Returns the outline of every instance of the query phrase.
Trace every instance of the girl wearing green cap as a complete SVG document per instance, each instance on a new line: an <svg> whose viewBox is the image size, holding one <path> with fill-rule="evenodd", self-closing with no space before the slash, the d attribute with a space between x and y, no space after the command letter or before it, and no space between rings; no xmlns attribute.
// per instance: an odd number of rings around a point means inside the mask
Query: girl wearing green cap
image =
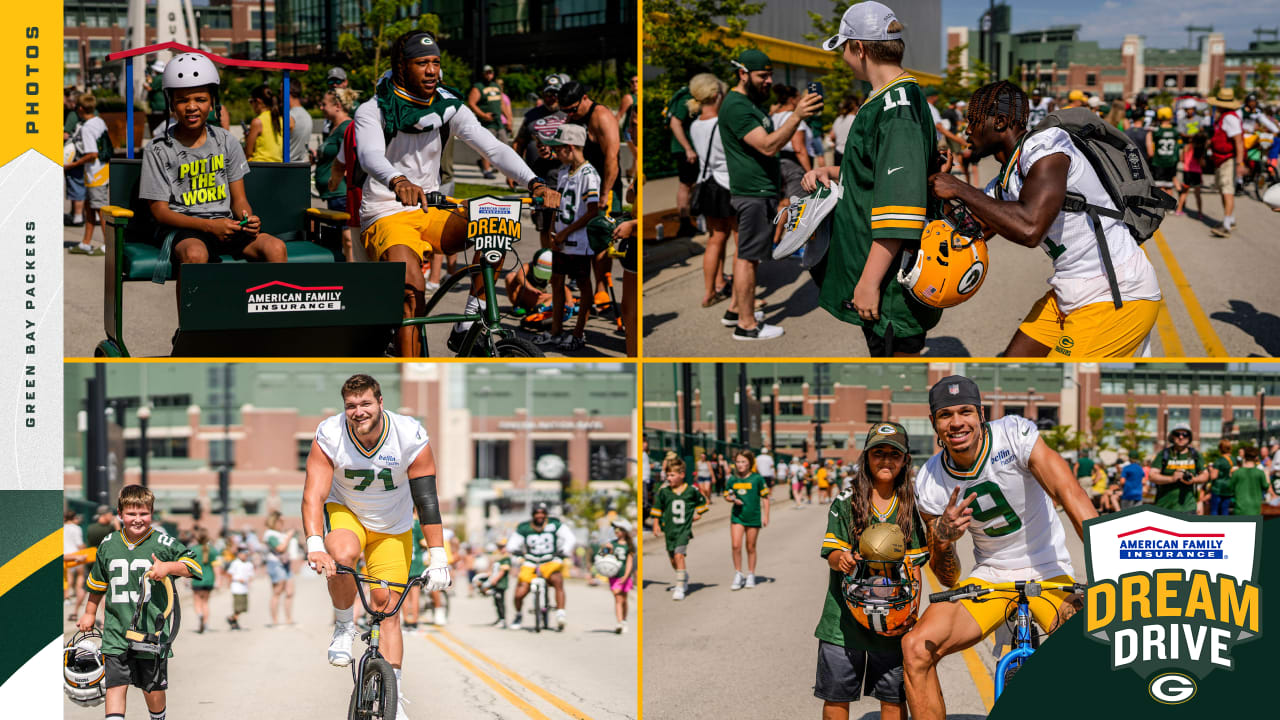
<svg viewBox="0 0 1280 720"><path fill-rule="evenodd" d="M836 497L827 516L827 530L820 550L830 569L824 609L814 635L820 640L814 695L824 701L823 718L848 718L849 703L860 699L864 692L881 701L881 719L906 718L906 710L901 637L914 623L920 595L918 568L927 562L929 553L925 526L917 511L914 484L910 479L911 458L906 428L890 421L871 426L864 441L863 451L850 488ZM886 629L872 630L865 614L856 618L844 590L846 580L858 570L863 558L857 551L863 532L878 523L896 523L905 541L904 565L916 579L908 591L911 597L905 608L881 622Z"/></svg>

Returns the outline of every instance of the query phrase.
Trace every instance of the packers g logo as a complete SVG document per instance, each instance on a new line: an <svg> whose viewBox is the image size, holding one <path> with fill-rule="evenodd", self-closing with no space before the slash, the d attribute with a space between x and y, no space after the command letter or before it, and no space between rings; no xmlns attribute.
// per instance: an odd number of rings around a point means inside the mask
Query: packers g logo
<svg viewBox="0 0 1280 720"><path fill-rule="evenodd" d="M1191 677L1180 673L1167 673L1154 677L1149 686L1149 692L1152 698L1161 703L1172 705L1180 704L1189 700L1195 696L1197 689L1195 682Z"/></svg>
<svg viewBox="0 0 1280 720"><path fill-rule="evenodd" d="M876 433L880 435L895 435L898 431L891 425L884 424L876 428Z"/></svg>
<svg viewBox="0 0 1280 720"><path fill-rule="evenodd" d="M959 281L956 288L957 292L963 295L968 293L976 288L981 282L985 272L985 265L981 262L975 262L964 274Z"/></svg>

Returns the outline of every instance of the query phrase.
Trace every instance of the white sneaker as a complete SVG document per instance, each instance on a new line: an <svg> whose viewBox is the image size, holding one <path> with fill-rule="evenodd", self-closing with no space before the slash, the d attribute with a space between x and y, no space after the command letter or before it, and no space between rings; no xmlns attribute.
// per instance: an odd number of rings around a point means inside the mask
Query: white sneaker
<svg viewBox="0 0 1280 720"><path fill-rule="evenodd" d="M433 293L439 289L441 285L438 283L427 280L424 283L424 289L427 294Z"/></svg>
<svg viewBox="0 0 1280 720"><path fill-rule="evenodd" d="M352 646L357 633L354 623L344 622L336 622L333 635L327 654L329 663L334 666L345 667L352 662Z"/></svg>
<svg viewBox="0 0 1280 720"><path fill-rule="evenodd" d="M445 608L435 608L433 615L433 623L435 626L444 627L447 623L447 613Z"/></svg>
<svg viewBox="0 0 1280 720"><path fill-rule="evenodd" d="M785 333L782 327L761 322L758 322L757 326L750 330L746 330L740 327L734 327L733 340L744 341L765 340L779 338Z"/></svg>
<svg viewBox="0 0 1280 720"><path fill-rule="evenodd" d="M409 720L405 708L406 704L411 703L405 697L402 692L398 694L397 705L396 720Z"/></svg>
<svg viewBox="0 0 1280 720"><path fill-rule="evenodd" d="M566 617L564 609L558 609L556 612L557 628L560 632L563 630L566 624Z"/></svg>
<svg viewBox="0 0 1280 720"><path fill-rule="evenodd" d="M511 630L521 630L522 613L516 613L513 622L507 627Z"/></svg>
<svg viewBox="0 0 1280 720"><path fill-rule="evenodd" d="M738 314L727 310L725 314L721 319L722 325L726 327L736 327L738 323ZM753 314L754 318L758 323L764 321L764 314L763 310L755 310Z"/></svg>
<svg viewBox="0 0 1280 720"><path fill-rule="evenodd" d="M679 584L674 587L672 594L672 601L679 601L684 599L686 592L684 584Z"/></svg>
<svg viewBox="0 0 1280 720"><path fill-rule="evenodd" d="M731 584L730 589L735 591L740 589L743 587L745 579L741 572L735 572L733 580Z"/></svg>
<svg viewBox="0 0 1280 720"><path fill-rule="evenodd" d="M756 585L756 579L754 574L747 574L744 586L746 588L754 588Z"/></svg>

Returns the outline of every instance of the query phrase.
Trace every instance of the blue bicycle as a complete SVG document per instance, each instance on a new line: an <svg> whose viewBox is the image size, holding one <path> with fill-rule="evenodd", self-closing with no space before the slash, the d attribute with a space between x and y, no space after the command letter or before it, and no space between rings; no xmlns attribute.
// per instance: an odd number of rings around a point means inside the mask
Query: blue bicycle
<svg viewBox="0 0 1280 720"><path fill-rule="evenodd" d="M1002 655L997 665L994 681L995 698L999 698L1009 681L1039 646L1042 635L1047 634L1033 628L1033 618L1030 609L1030 599L1040 598L1045 591L1061 590L1071 592L1084 592L1087 586L1083 584L1046 581L1016 581L983 587L973 584L929 595L930 602L954 602L966 599L981 602L1005 600L1013 607L1008 611L1006 621L1013 637L1013 645L1010 651ZM989 598L981 597L992 593L1018 593L1014 599L1004 596Z"/></svg>

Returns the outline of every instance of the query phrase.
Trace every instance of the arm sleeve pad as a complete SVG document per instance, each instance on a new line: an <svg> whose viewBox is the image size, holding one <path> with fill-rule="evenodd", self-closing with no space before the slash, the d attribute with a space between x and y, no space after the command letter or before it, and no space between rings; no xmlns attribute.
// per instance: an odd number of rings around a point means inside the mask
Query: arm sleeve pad
<svg viewBox="0 0 1280 720"><path fill-rule="evenodd" d="M418 477L410 478L409 482L411 495L415 506L418 511L420 522L423 526L442 523L439 507L436 485L436 478L434 474Z"/></svg>

